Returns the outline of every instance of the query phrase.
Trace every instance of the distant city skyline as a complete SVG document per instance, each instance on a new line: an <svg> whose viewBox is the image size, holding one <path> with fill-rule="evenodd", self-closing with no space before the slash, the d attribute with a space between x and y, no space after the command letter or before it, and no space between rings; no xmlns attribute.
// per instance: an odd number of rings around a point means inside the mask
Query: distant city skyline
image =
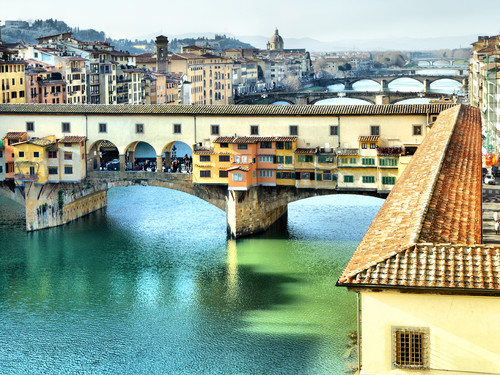
<svg viewBox="0 0 500 375"><path fill-rule="evenodd" d="M464 6L461 0L424 0L408 3L397 0L358 0L354 3L343 0L314 0L306 2L296 0L274 1L254 0L251 7L242 7L224 0L192 0L187 8L183 2L162 2L155 0L142 4L125 0L120 3L86 0L83 7L69 9L66 1L54 0L49 5L33 0L12 3L2 9L1 20L29 20L53 18L64 21L73 27L91 28L105 32L108 37L133 39L152 34L176 35L186 33L224 33L240 36L271 36L277 26L284 39L309 37L324 42L331 42L362 39L423 38L473 35L495 35L500 33L500 26L496 19L500 6L499 0L483 0L480 6Z"/></svg>

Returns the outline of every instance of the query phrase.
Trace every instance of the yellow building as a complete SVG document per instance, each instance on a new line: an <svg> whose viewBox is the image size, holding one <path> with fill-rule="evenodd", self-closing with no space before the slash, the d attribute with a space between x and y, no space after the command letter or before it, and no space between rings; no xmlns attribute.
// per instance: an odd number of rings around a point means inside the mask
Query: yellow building
<svg viewBox="0 0 500 375"><path fill-rule="evenodd" d="M0 103L10 103L15 104L22 103L26 103L26 93L25 70L25 61L0 61Z"/></svg>
<svg viewBox="0 0 500 375"><path fill-rule="evenodd" d="M55 135L42 138L33 138L13 145L15 162L14 163L14 176L16 184L22 185L26 182L34 182L38 184L44 184L48 182L48 150L49 146L55 146L56 142Z"/></svg>
<svg viewBox="0 0 500 375"><path fill-rule="evenodd" d="M32 138L22 142L17 143L13 145L15 158L14 167L14 176L16 184L22 185L26 182L34 182L38 184L66 182L80 182L86 177L85 144L85 137L75 136L67 136L57 141L55 136L51 135L43 138Z"/></svg>
<svg viewBox="0 0 500 375"><path fill-rule="evenodd" d="M295 156L294 152L296 148L297 142L297 137L278 137L276 141L276 173L276 184L283 186L295 186L296 182L295 168L295 164L294 160Z"/></svg>
<svg viewBox="0 0 500 375"><path fill-rule="evenodd" d="M352 312L358 319L358 370L360 375L403 374L457 375L462 374L500 374L500 326L497 322L500 305L500 250L497 245L482 245L481 170L481 123L479 110L471 107L461 106L446 110L440 115L375 218L336 284L357 293L358 303Z"/></svg>

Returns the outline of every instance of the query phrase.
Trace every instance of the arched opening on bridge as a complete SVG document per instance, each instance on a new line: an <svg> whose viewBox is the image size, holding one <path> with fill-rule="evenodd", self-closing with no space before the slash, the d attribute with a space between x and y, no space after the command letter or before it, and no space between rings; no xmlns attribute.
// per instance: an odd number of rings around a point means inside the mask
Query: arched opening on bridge
<svg viewBox="0 0 500 375"><path fill-rule="evenodd" d="M325 99L319 100L313 103L315 105L371 105L375 104L365 100L364 100L353 98L328 98L330 99Z"/></svg>
<svg viewBox="0 0 500 375"><path fill-rule="evenodd" d="M421 97L423 98L414 98L406 99L393 103L394 104L429 104L431 99L429 98Z"/></svg>
<svg viewBox="0 0 500 375"><path fill-rule="evenodd" d="M148 143L141 141L137 141L128 145L125 151L125 170L133 170L137 171L142 170L156 171L156 152L154 148Z"/></svg>
<svg viewBox="0 0 500 375"><path fill-rule="evenodd" d="M273 102L272 105L291 105L293 104L287 101L275 101L277 102Z"/></svg>
<svg viewBox="0 0 500 375"><path fill-rule="evenodd" d="M308 240L315 239L322 240L326 239L338 241L352 241L353 236L358 243L359 243L384 202L384 199L369 196L349 194L337 194L331 195L318 196L304 199L288 204L288 220L287 227L290 237ZM355 249L355 243L349 253L351 254Z"/></svg>
<svg viewBox="0 0 500 375"><path fill-rule="evenodd" d="M187 173L192 171L192 160L193 148L187 144L183 142L179 141L175 141L168 144L164 147L161 154L162 158L163 171L168 172L183 172Z"/></svg>
<svg viewBox="0 0 500 375"><path fill-rule="evenodd" d="M390 91L411 92L420 92L424 90L424 86L421 82L414 78L406 77L401 77L395 79L391 81L388 85Z"/></svg>
<svg viewBox="0 0 500 375"><path fill-rule="evenodd" d="M462 88L462 83L456 80L448 78L443 78L432 82L430 86L432 91L449 94L454 94L459 92Z"/></svg>
<svg viewBox="0 0 500 375"><path fill-rule="evenodd" d="M108 140L98 140L92 144L87 154L87 170L119 170L119 150L113 143Z"/></svg>
<svg viewBox="0 0 500 375"><path fill-rule="evenodd" d="M420 62L419 60L417 65L420 67L430 67L431 65L430 61L422 60Z"/></svg>
<svg viewBox="0 0 500 375"><path fill-rule="evenodd" d="M369 79L364 79L362 80L356 81L356 82L352 84L353 90L358 91L381 91L381 87L380 83L377 82Z"/></svg>
<svg viewBox="0 0 500 375"><path fill-rule="evenodd" d="M341 83L337 83L335 84L334 84L327 86L327 90L330 92L334 92L345 91L345 85Z"/></svg>

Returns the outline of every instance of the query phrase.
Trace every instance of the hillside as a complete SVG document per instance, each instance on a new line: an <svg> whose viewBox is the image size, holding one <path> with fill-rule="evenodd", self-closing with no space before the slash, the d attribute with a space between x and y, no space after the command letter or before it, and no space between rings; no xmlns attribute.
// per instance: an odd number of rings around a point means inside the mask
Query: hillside
<svg viewBox="0 0 500 375"><path fill-rule="evenodd" d="M37 44L36 38L42 36L51 35L71 31L76 39L84 41L100 41L107 40L118 50L128 51L131 53L136 53L153 52L155 47L154 40L140 40L118 39L106 38L105 32L92 29L81 30L77 27L70 27L64 21L50 19L46 20L37 20L30 24L25 21L6 22L6 25L1 26L1 34L3 42L12 43L22 40L30 44ZM217 52L223 49L237 48L241 47L246 48L253 48L250 44L239 41L238 39L216 34L213 39L204 37L179 39L174 38L170 41L169 50L173 52L180 52L181 45L190 45L195 44L205 46L211 45Z"/></svg>

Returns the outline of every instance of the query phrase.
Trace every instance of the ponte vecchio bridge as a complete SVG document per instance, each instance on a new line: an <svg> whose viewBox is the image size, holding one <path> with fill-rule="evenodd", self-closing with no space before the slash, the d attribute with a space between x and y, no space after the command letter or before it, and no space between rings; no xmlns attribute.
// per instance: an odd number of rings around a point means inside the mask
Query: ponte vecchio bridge
<svg viewBox="0 0 500 375"><path fill-rule="evenodd" d="M355 150L361 155L364 151L359 142L360 136L368 136L375 125L385 146L404 144L415 146L422 142L432 124L441 112L457 106L450 104L430 104L422 105L311 106L201 106L23 105L0 105L0 130L2 134L27 130L26 122L30 124L29 137L40 137L51 135L61 138L69 133L87 138L84 158L87 170L84 178L80 181L39 184L35 182L16 184L11 179L1 182L1 192L26 206L27 230L35 230L67 223L107 205L107 190L118 186L143 185L160 186L177 190L199 197L226 211L229 235L239 237L265 230L287 212L287 203L317 195L347 193L385 197L389 191L376 186L368 188L344 184L341 180L328 187L312 184L306 187L292 186L254 186L246 191L234 191L219 183L193 183L192 176L180 174L126 171L127 158L131 158L139 143L147 143L155 150L158 166L169 153L175 142L183 142L193 148L202 147L209 149L215 138L221 135L280 135L289 136L292 130L297 138L297 149L328 147L336 151ZM114 144L120 161L120 172L99 172L100 152L96 146L105 142ZM415 124L422 124L421 133L414 133ZM361 176L366 170L366 166L356 166Z"/></svg>

